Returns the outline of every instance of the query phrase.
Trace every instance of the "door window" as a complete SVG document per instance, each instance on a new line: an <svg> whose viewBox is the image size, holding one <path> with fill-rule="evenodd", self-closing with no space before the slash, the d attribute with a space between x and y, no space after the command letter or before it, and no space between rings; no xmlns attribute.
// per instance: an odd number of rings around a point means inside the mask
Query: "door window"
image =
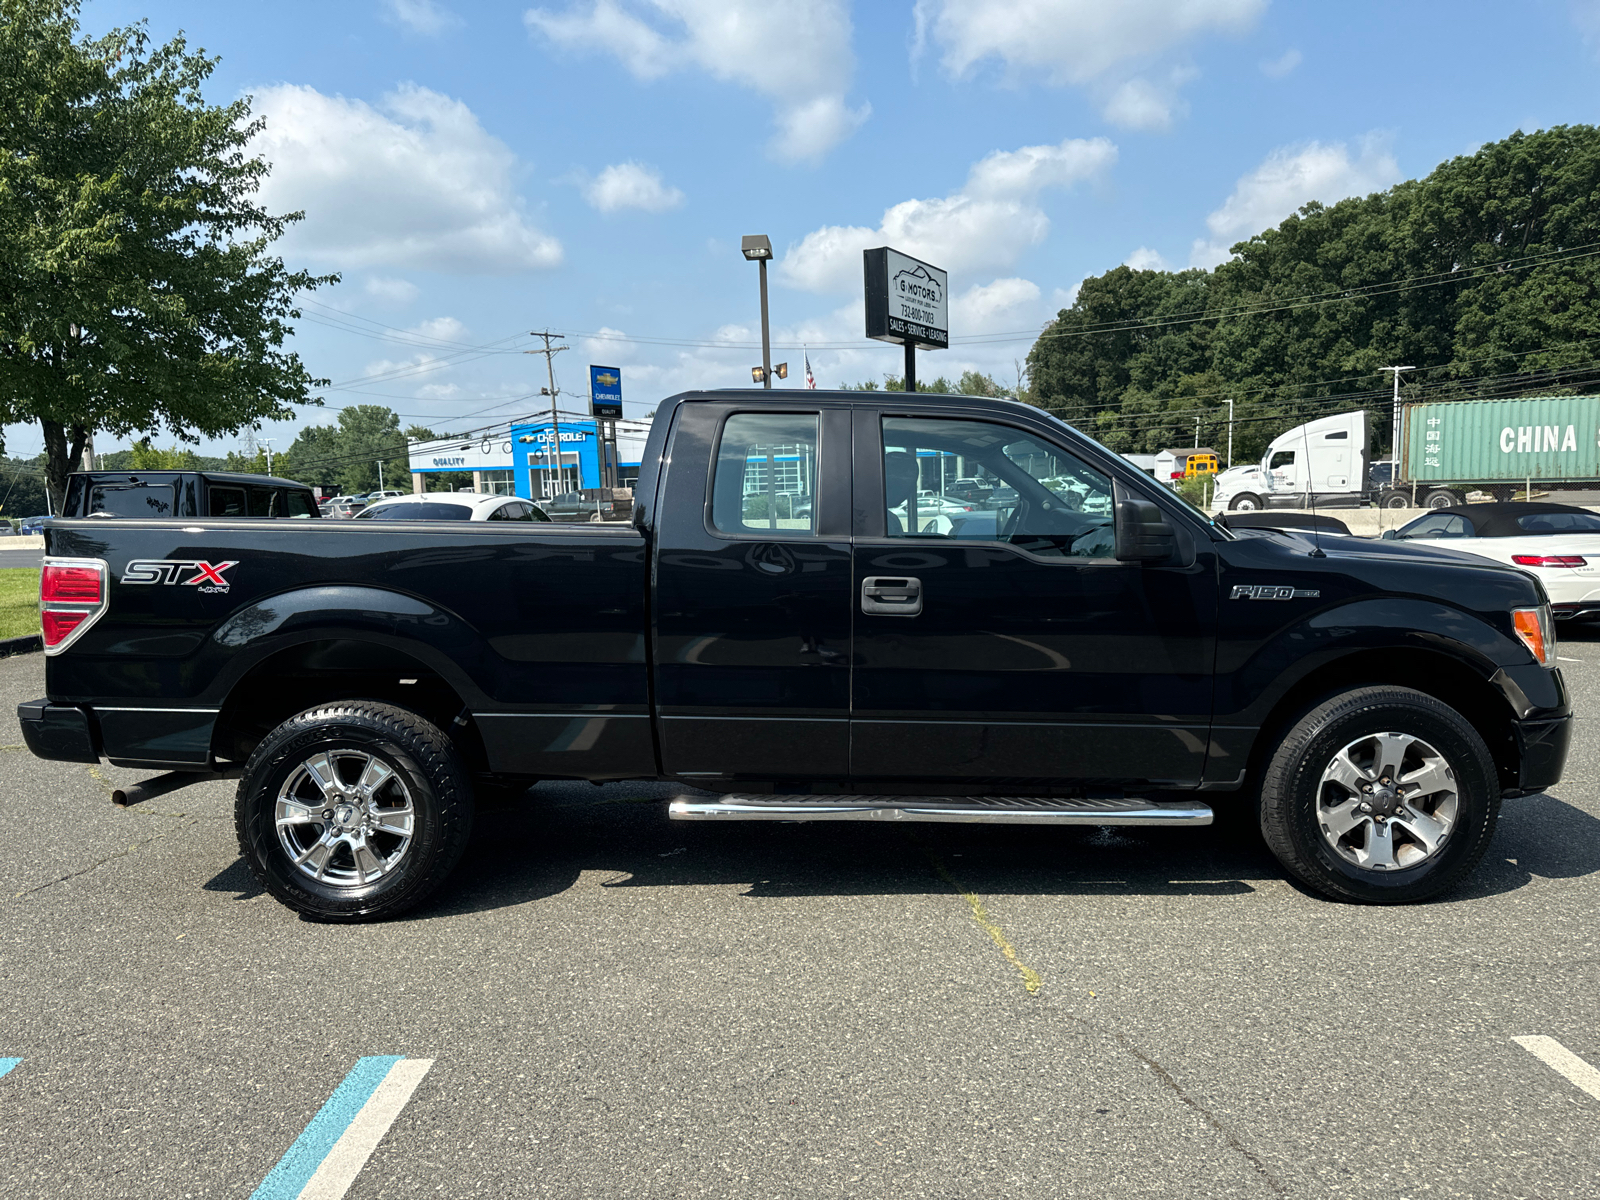
<svg viewBox="0 0 1600 1200"><path fill-rule="evenodd" d="M295 519L304 519L314 517L318 515L309 494L296 491L286 491L288 517Z"/></svg>
<svg viewBox="0 0 1600 1200"><path fill-rule="evenodd" d="M886 533L893 537L1002 541L1047 558L1109 558L1113 556L1112 487L1108 477L1056 446L1015 428L982 421L885 417L883 427ZM968 499L950 490L952 481L980 477L996 484L982 498Z"/></svg>
<svg viewBox="0 0 1600 1200"><path fill-rule="evenodd" d="M244 489L240 488L212 487L209 494L210 517L242 517L247 515Z"/></svg>
<svg viewBox="0 0 1600 1200"><path fill-rule="evenodd" d="M817 471L818 421L817 414L742 414L731 415L724 425L718 452L712 498L712 523L717 530L731 534L802 536L815 534L815 483Z"/></svg>
<svg viewBox="0 0 1600 1200"><path fill-rule="evenodd" d="M133 485L97 485L91 488L88 515L107 515L127 517L168 517L173 515L173 488L169 486Z"/></svg>

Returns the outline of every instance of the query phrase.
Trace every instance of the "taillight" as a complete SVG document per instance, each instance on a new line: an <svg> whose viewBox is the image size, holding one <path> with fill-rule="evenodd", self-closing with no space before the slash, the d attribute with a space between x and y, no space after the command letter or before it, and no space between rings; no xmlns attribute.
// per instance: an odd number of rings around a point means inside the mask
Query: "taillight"
<svg viewBox="0 0 1600 1200"><path fill-rule="evenodd" d="M1514 554L1511 561L1520 566L1563 568L1575 568L1584 566L1586 562L1584 556L1564 555L1530 555Z"/></svg>
<svg viewBox="0 0 1600 1200"><path fill-rule="evenodd" d="M65 649L92 625L105 611L107 604L107 566L103 561L84 559L47 559L43 565L40 578L41 633L46 654L55 654Z"/></svg>
<svg viewBox="0 0 1600 1200"><path fill-rule="evenodd" d="M101 568L97 565L89 566L51 563L44 566L41 575L41 603L64 602L98 604L101 600L103 577Z"/></svg>
<svg viewBox="0 0 1600 1200"><path fill-rule="evenodd" d="M1524 608L1512 610L1513 627L1518 637L1527 647L1541 665L1553 665L1556 657L1556 646L1549 607L1542 605L1534 608Z"/></svg>

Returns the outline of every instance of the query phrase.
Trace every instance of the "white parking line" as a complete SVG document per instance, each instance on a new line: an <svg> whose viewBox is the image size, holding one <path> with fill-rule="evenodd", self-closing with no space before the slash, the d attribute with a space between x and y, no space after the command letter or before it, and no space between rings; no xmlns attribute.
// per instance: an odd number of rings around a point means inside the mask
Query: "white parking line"
<svg viewBox="0 0 1600 1200"><path fill-rule="evenodd" d="M1582 663L1586 661L1581 659L1571 658L1557 655L1558 661L1573 663Z"/></svg>
<svg viewBox="0 0 1600 1200"><path fill-rule="evenodd" d="M1600 1071L1566 1048L1557 1040L1546 1035L1515 1037L1511 1039L1569 1080L1573 1084L1596 1099L1600 1101Z"/></svg>
<svg viewBox="0 0 1600 1200"><path fill-rule="evenodd" d="M432 1064L432 1060L403 1060L394 1066L335 1144L300 1193L299 1200L341 1200Z"/></svg>

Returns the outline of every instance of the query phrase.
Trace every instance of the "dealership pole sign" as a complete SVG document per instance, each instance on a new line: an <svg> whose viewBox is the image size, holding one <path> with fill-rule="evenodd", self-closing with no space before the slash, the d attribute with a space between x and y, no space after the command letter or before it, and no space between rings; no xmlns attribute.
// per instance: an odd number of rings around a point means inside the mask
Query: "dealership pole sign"
<svg viewBox="0 0 1600 1200"><path fill-rule="evenodd" d="M590 365L591 389L591 415L596 418L617 419L622 417L621 368Z"/></svg>
<svg viewBox="0 0 1600 1200"><path fill-rule="evenodd" d="M887 247L864 250L865 329L866 337L905 346L906 390L915 390L915 349L919 346L937 349L948 348L948 272Z"/></svg>

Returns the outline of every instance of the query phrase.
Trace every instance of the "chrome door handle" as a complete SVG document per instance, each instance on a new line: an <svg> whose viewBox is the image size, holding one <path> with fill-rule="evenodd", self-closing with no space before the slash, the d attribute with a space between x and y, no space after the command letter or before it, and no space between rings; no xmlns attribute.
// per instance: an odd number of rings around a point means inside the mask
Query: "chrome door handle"
<svg viewBox="0 0 1600 1200"><path fill-rule="evenodd" d="M868 577L863 580L861 603L861 609L864 614L913 617L922 613L922 585L920 579L908 577Z"/></svg>

